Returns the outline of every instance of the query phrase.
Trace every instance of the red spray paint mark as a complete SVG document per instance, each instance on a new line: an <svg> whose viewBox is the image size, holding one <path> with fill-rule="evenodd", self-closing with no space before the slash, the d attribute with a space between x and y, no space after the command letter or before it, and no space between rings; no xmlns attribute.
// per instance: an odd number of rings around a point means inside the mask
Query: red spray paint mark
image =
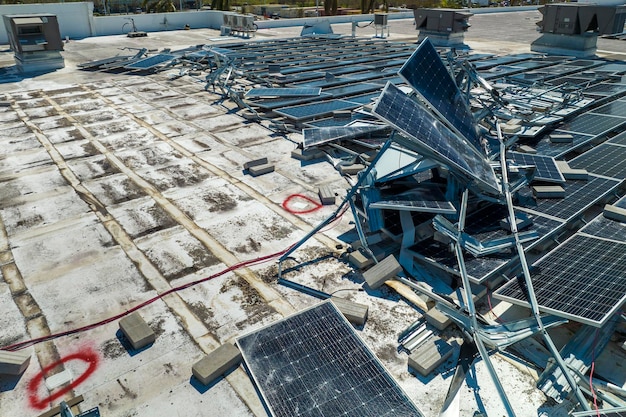
<svg viewBox="0 0 626 417"><path fill-rule="evenodd" d="M50 403L58 399L85 381L98 367L100 359L98 353L91 349L84 350L67 356L52 364L47 366L30 381L27 388L29 401L30 406L38 410L42 410L48 407ZM44 398L39 398L37 393L40 386L44 380L44 375L51 370L61 364L68 362L74 360L86 362L88 365L87 369L77 378L72 381L69 385L54 393Z"/></svg>
<svg viewBox="0 0 626 417"><path fill-rule="evenodd" d="M282 206L285 210L293 214L305 214L313 212L318 210L323 207L319 202L305 195L299 194L293 194L283 201ZM302 210L291 209L289 206L293 199L302 199L309 203L313 205L313 207Z"/></svg>

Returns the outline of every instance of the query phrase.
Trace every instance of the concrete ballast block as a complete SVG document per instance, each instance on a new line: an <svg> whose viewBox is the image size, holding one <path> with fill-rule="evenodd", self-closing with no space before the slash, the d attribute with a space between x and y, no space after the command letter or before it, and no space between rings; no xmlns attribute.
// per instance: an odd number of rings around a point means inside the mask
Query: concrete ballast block
<svg viewBox="0 0 626 417"><path fill-rule="evenodd" d="M572 143L573 141L573 135L569 134L558 134L554 133L549 135L549 138L552 143Z"/></svg>
<svg viewBox="0 0 626 417"><path fill-rule="evenodd" d="M15 375L19 375L23 373L29 365L32 354L30 348L25 350L17 351L8 351L0 350L0 374Z"/></svg>
<svg viewBox="0 0 626 417"><path fill-rule="evenodd" d="M356 250L349 253L348 257L348 261L357 269L361 269L365 268L369 266L373 263L372 259L366 256L359 250Z"/></svg>
<svg viewBox="0 0 626 417"><path fill-rule="evenodd" d="M398 273L402 271L402 268L396 259L393 255L389 255L380 262L368 270L363 273L363 276L370 288L375 289L381 286L386 281L395 277Z"/></svg>
<svg viewBox="0 0 626 417"><path fill-rule="evenodd" d="M268 159L265 157L253 160L247 162L243 164L244 170L248 170L252 167L261 165L268 164Z"/></svg>
<svg viewBox="0 0 626 417"><path fill-rule="evenodd" d="M325 153L321 151L313 149L307 149L303 150L303 149L298 148L291 151L291 157L298 160L304 161L308 161L323 158L325 155Z"/></svg>
<svg viewBox="0 0 626 417"><path fill-rule="evenodd" d="M155 333L139 314L138 312L135 312L119 321L119 327L134 349L140 349L154 342L156 338Z"/></svg>
<svg viewBox="0 0 626 417"><path fill-rule="evenodd" d="M248 170L251 176L258 176L269 173L274 171L275 168L274 165L268 164L261 164L263 165L259 165L251 166Z"/></svg>
<svg viewBox="0 0 626 417"><path fill-rule="evenodd" d="M319 197L322 204L323 205L334 205L335 203L335 194L330 187L331 186L324 185L319 187L318 192Z"/></svg>
<svg viewBox="0 0 626 417"><path fill-rule="evenodd" d="M332 296L331 300L341 313L345 316L347 320L356 325L363 325L367 319L369 307L367 305L353 302L340 297L336 297Z"/></svg>
<svg viewBox="0 0 626 417"><path fill-rule="evenodd" d="M560 186L533 186L532 189L534 195L538 198L565 198L565 190Z"/></svg>
<svg viewBox="0 0 626 417"><path fill-rule="evenodd" d="M361 164L354 164L350 165L341 165L339 168L340 173L343 175L355 175L361 171L365 169L365 166Z"/></svg>
<svg viewBox="0 0 626 417"><path fill-rule="evenodd" d="M202 384L207 385L212 382L232 368L239 364L242 360L242 356L240 350L232 344L226 343L207 355L192 366L192 370L193 376L199 380Z"/></svg>
<svg viewBox="0 0 626 417"><path fill-rule="evenodd" d="M408 367L418 372L423 376L427 376L438 366L447 360L452 355L454 348L448 343L442 339L436 336L432 336L415 349L408 358Z"/></svg>
<svg viewBox="0 0 626 417"><path fill-rule="evenodd" d="M603 213L604 217L613 220L624 223L626 223L626 209L622 208L612 205L607 204L604 208Z"/></svg>

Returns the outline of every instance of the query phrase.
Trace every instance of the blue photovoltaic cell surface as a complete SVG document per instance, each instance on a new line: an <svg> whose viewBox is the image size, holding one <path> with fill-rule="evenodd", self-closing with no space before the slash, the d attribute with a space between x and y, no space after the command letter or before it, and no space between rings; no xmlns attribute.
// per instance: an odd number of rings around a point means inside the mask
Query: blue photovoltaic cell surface
<svg viewBox="0 0 626 417"><path fill-rule="evenodd" d="M534 165L535 167L534 180L550 182L564 183L565 179L558 168L555 161L552 157L518 152L511 152L508 154L518 165Z"/></svg>
<svg viewBox="0 0 626 417"><path fill-rule="evenodd" d="M245 93L245 97L251 98L254 97L283 97L306 96L316 96L320 95L321 88L253 88Z"/></svg>
<svg viewBox="0 0 626 417"><path fill-rule="evenodd" d="M623 117L626 117L626 100L618 100L595 109L592 111L593 113Z"/></svg>
<svg viewBox="0 0 626 417"><path fill-rule="evenodd" d="M169 61L173 60L177 56L169 54L156 54L158 55L151 56L137 61L131 64L125 65L125 68L132 69L148 69L152 68Z"/></svg>
<svg viewBox="0 0 626 417"><path fill-rule="evenodd" d="M568 163L571 168L580 169L584 169L595 174L602 175L618 179L626 179L626 146L608 143L604 143L594 148L571 160Z"/></svg>
<svg viewBox="0 0 626 417"><path fill-rule="evenodd" d="M237 342L247 367L263 397L272 417L314 416L319 417L351 416L356 417L422 417L421 413L369 349L356 334L351 326L331 302L327 301L240 338Z"/></svg>
<svg viewBox="0 0 626 417"><path fill-rule="evenodd" d="M309 147L323 144L334 140L354 138L358 136L380 131L387 129L387 126L373 125L368 126L343 126L314 128L307 128L303 129L303 146L305 149Z"/></svg>
<svg viewBox="0 0 626 417"><path fill-rule="evenodd" d="M499 186L493 170L485 157L479 153L476 149L437 120L418 103L409 97L393 84L388 83L374 108L373 113L392 125L410 139L409 148L418 148L418 153L425 152L429 157L465 174L482 184L493 193L499 193Z"/></svg>
<svg viewBox="0 0 626 417"><path fill-rule="evenodd" d="M603 214L600 214L581 229L580 233L588 234L597 237L622 241L626 238L626 224L606 218Z"/></svg>
<svg viewBox="0 0 626 417"><path fill-rule="evenodd" d="M531 279L540 310L579 322L598 327L603 326L626 301L626 243L613 241L580 234L576 234L533 264L531 271ZM496 297L517 304L527 305L526 289L523 280L513 279L495 292Z"/></svg>
<svg viewBox="0 0 626 417"><path fill-rule="evenodd" d="M537 199L534 204L524 204L523 207L534 211L540 213L568 221L583 213L587 209L599 201L618 187L621 182L614 179L598 177L590 174L588 181L581 180L569 181L562 185L565 191L565 198L559 199L553 199L549 198Z"/></svg>
<svg viewBox="0 0 626 417"><path fill-rule="evenodd" d="M344 110L349 110L354 109L360 106L358 103L342 100L333 100L326 102L307 104L297 106L285 107L275 109L275 112L280 115L284 116L296 121L311 119L322 116L331 114L335 111Z"/></svg>
<svg viewBox="0 0 626 417"><path fill-rule="evenodd" d="M558 158L594 140L595 136L585 134L566 132L560 130L556 130L550 133L561 134L567 133L572 135L573 139L571 143L555 143L551 142L548 134L536 144L532 145L536 150L538 154L555 157Z"/></svg>
<svg viewBox="0 0 626 417"><path fill-rule="evenodd" d="M626 125L626 118L617 117L591 113L586 113L576 117L576 118L572 121L559 126L559 130L583 133L593 135L599 135L618 128L623 125Z"/></svg>
<svg viewBox="0 0 626 417"><path fill-rule="evenodd" d="M428 101L438 114L446 120L474 146L478 149L481 149L479 133L470 109L463 97L454 80L448 71L435 48L429 40L425 39L401 68L399 73L424 99Z"/></svg>
<svg viewBox="0 0 626 417"><path fill-rule="evenodd" d="M626 145L626 131L625 131L621 133L611 138L611 139L606 142L616 144Z"/></svg>

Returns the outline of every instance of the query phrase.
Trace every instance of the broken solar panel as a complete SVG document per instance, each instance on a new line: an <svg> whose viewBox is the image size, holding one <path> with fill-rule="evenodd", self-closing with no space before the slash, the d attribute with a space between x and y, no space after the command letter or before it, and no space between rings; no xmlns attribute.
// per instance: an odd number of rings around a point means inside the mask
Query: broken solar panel
<svg viewBox="0 0 626 417"><path fill-rule="evenodd" d="M533 179L539 181L553 182L560 183L564 183L565 179L556 164L554 158L547 156L524 153L516 152L511 152L506 155L510 157L518 164L521 165L531 165L535 167Z"/></svg>
<svg viewBox="0 0 626 417"><path fill-rule="evenodd" d="M313 146L318 146L335 140L356 138L356 137L386 130L388 126L374 125L370 125L368 126L343 126L333 127L307 128L303 129L303 146L305 149Z"/></svg>
<svg viewBox="0 0 626 417"><path fill-rule="evenodd" d="M314 96L319 96L321 92L321 88L262 88L253 88L246 92L245 95L246 98L273 97L291 97Z"/></svg>
<svg viewBox="0 0 626 417"><path fill-rule="evenodd" d="M539 307L544 311L579 322L598 327L602 326L619 310L626 300L626 243L613 241L586 235L576 234L533 264L531 271L532 283ZM513 279L495 292L497 298L517 304L528 305L524 280Z"/></svg>
<svg viewBox="0 0 626 417"><path fill-rule="evenodd" d="M331 302L327 301L239 338L237 342L247 367L273 417L320 416L334 417L338 416L371 417L423 416L376 357L357 335L352 327Z"/></svg>
<svg viewBox="0 0 626 417"><path fill-rule="evenodd" d="M474 146L478 149L481 149L479 133L468 104L464 99L454 80L433 45L428 39L424 39L412 55L398 72L433 108L437 114L445 120Z"/></svg>
<svg viewBox="0 0 626 417"><path fill-rule="evenodd" d="M167 62L171 61L177 57L175 55L167 54L158 54L145 58L141 59L130 64L124 66L124 68L131 69L143 69L143 70L155 68L156 67Z"/></svg>
<svg viewBox="0 0 626 417"><path fill-rule="evenodd" d="M456 214L456 209L452 203L445 200L445 196L438 188L430 187L417 187L407 191L396 195L382 196L380 200L370 203L368 208L377 209L387 209L422 212L448 214Z"/></svg>
<svg viewBox="0 0 626 417"><path fill-rule="evenodd" d="M381 94L372 112L402 133L404 138L398 136L395 140L408 148L428 156L451 168L454 168L480 183L485 189L497 194L501 191L493 170L486 158L476 149L458 136L432 116L423 106L405 94L395 85L388 83Z"/></svg>
<svg viewBox="0 0 626 417"><path fill-rule="evenodd" d="M623 242L626 237L626 224L613 220L607 218L600 214L583 227L579 232L582 233L606 239L610 239Z"/></svg>
<svg viewBox="0 0 626 417"><path fill-rule="evenodd" d="M357 103L344 100L332 100L330 101L294 106L275 109L275 112L280 115L296 121L300 121L330 115L335 111L346 110L351 110L361 106Z"/></svg>

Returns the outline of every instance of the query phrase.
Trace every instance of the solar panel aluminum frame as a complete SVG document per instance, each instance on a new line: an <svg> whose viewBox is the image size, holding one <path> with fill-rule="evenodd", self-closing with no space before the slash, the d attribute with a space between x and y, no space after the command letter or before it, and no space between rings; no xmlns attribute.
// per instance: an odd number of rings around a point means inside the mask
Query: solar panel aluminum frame
<svg viewBox="0 0 626 417"><path fill-rule="evenodd" d="M616 407L618 408L603 409L588 411L583 411L575 412L570 415L573 417L626 417L626 407Z"/></svg>

